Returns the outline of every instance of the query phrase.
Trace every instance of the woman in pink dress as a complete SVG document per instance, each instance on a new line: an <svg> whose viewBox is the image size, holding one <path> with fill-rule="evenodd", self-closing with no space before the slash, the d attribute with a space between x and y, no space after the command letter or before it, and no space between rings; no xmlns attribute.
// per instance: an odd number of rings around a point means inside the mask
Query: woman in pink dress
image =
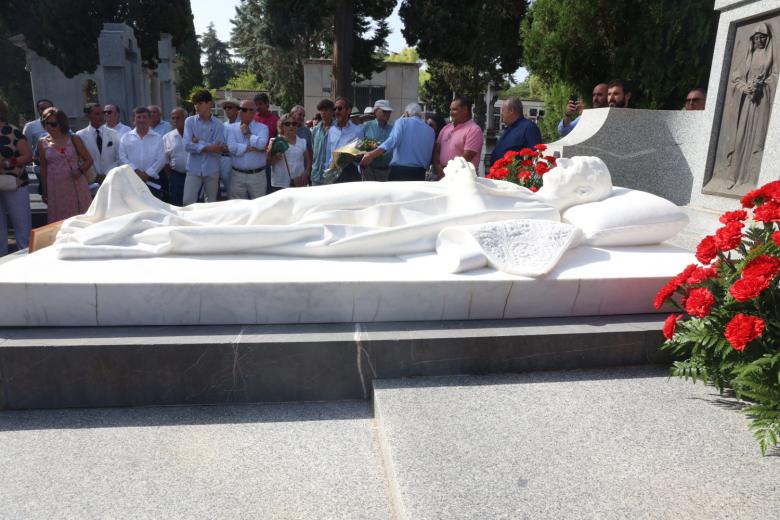
<svg viewBox="0 0 780 520"><path fill-rule="evenodd" d="M80 138L70 134L67 116L63 111L55 107L50 107L43 112L42 117L44 128L49 134L40 139L38 146L43 201L48 205L48 222L51 223L84 213L91 203L91 194L84 174L92 164L92 159Z"/></svg>

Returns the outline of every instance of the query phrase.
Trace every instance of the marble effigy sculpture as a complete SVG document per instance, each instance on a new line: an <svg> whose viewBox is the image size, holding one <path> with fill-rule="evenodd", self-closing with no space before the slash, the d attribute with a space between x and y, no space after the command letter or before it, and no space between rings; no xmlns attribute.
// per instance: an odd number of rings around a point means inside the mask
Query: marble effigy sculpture
<svg viewBox="0 0 780 520"><path fill-rule="evenodd" d="M255 253L307 257L391 256L437 251L447 272L460 272L488 265L511 274L537 276L549 271L565 251L578 245L583 237L579 227L561 221L561 214L571 207L596 203L613 195L609 172L600 158L577 157L563 160L545 176L545 186L536 193L508 182L478 178L469 162L454 158L446 168L446 176L441 182L371 183L350 183L310 188L288 189L254 200L236 200L178 208L155 199L127 165L112 170L86 214L66 220L54 246L60 259L128 258L183 255Z"/></svg>

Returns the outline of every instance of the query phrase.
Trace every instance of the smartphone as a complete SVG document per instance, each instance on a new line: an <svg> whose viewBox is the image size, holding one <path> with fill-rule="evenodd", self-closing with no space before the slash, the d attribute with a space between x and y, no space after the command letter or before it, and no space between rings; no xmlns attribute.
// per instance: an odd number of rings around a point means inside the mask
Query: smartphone
<svg viewBox="0 0 780 520"><path fill-rule="evenodd" d="M578 100L578 96L576 93L572 93L569 99L569 101L576 104Z"/></svg>

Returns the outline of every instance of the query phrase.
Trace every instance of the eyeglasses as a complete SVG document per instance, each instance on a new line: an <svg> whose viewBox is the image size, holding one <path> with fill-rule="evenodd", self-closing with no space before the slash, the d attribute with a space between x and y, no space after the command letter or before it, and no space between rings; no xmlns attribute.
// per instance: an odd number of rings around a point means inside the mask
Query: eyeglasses
<svg viewBox="0 0 780 520"><path fill-rule="evenodd" d="M239 109L242 113L251 112L255 112L255 109L243 107L239 108Z"/></svg>
<svg viewBox="0 0 780 520"><path fill-rule="evenodd" d="M287 121L283 123L283 126L288 127L294 127L299 125L295 122L291 121Z"/></svg>
<svg viewBox="0 0 780 520"><path fill-rule="evenodd" d="M50 127L58 127L59 125L60 124L56 121L45 121L44 124L45 126Z"/></svg>
<svg viewBox="0 0 780 520"><path fill-rule="evenodd" d="M343 106L335 106L335 111L342 111L347 109L347 107Z"/></svg>
<svg viewBox="0 0 780 520"><path fill-rule="evenodd" d="M111 114L114 112L111 110L104 110L103 113L106 114Z"/></svg>

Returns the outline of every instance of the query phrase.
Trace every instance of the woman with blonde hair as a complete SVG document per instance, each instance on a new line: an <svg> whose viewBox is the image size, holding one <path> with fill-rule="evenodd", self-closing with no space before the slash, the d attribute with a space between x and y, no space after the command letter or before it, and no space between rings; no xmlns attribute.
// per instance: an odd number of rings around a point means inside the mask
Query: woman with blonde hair
<svg viewBox="0 0 780 520"><path fill-rule="evenodd" d="M306 186L309 182L312 166L312 151L308 148L306 139L297 135L298 123L294 117L289 113L282 116L278 122L278 137L270 140L268 147L268 162L272 167L271 180L272 192L284 188ZM287 144L286 150L282 150L284 146L283 142Z"/></svg>
<svg viewBox="0 0 780 520"><path fill-rule="evenodd" d="M8 234L6 212L9 216L14 229L18 249L23 249L27 247L31 226L31 215L28 185L28 178L24 166L32 160L32 149L23 133L16 127L8 123L8 105L0 99L0 257L8 253Z"/></svg>
<svg viewBox="0 0 780 520"><path fill-rule="evenodd" d="M75 135L71 135L67 116L63 111L55 107L50 107L43 112L42 117L43 125L48 134L40 139L38 146L43 200L48 205L48 222L51 223L84 213L91 203L91 194L84 174L91 167L93 160L80 138Z"/></svg>

